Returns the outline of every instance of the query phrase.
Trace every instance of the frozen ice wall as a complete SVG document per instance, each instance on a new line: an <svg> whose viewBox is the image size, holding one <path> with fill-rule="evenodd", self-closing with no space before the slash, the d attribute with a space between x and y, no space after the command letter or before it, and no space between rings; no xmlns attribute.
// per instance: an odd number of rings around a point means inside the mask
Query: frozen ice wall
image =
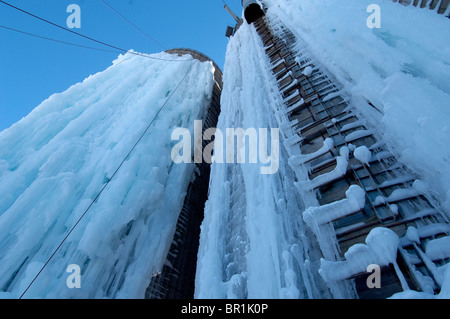
<svg viewBox="0 0 450 319"><path fill-rule="evenodd" d="M0 298L17 298L22 294L70 230L96 197L155 116L154 123L106 188L31 287L24 298L142 298L152 275L160 271L170 246L186 191L194 170L193 164L174 165L171 159L172 142L171 133L176 126L193 130L194 119L203 119L211 98L214 71L211 62L202 63L187 56L179 57L163 53L152 57L177 61L161 61L127 53L120 57L106 70L93 76L61 93L53 95L25 118L0 134ZM81 289L68 289L66 282L69 275L66 270L72 263L81 267ZM159 114L160 109L172 94L171 98ZM184 80L174 92L183 77Z"/></svg>
<svg viewBox="0 0 450 319"><path fill-rule="evenodd" d="M388 0L332 0L326 1L304 0L265 1L268 6L267 17L281 20L299 39L298 46L299 51L307 50L324 66L332 73L352 96L354 100L370 101L381 113L374 112L364 103L354 103L360 106L359 112L366 114L365 118L372 121L371 125L381 128L377 134L382 135L402 161L426 178L432 194L450 206L450 133L449 129L450 107L450 45L448 39L450 32L450 20L446 17L428 9L417 8L412 6L406 7ZM373 11L367 12L370 4L380 5L380 28L368 28L367 21Z"/></svg>
<svg viewBox="0 0 450 319"><path fill-rule="evenodd" d="M284 139L280 134L280 166L277 174L267 175L261 174L260 167L265 165L261 163L233 164L212 163L212 167L209 198L205 208L205 219L202 226L198 259L195 297L200 298L307 298L326 296L322 286L311 274L311 268L317 267L318 259L317 250L307 237L305 229L300 212L304 209L294 186L295 175L288 165L287 154L283 147ZM259 129L280 127L274 114L282 101L261 41L254 27L244 23L229 43L224 72L224 88L222 92L221 108L218 127L223 133L228 128Z"/></svg>
<svg viewBox="0 0 450 319"><path fill-rule="evenodd" d="M402 162L424 177L428 184L427 191L448 208L450 201L450 181L448 120L450 115L450 57L450 47L446 38L450 32L449 19L430 11L412 7L407 8L390 1L354 0L343 1L339 0L320 1L310 0L266 0L268 22L281 21L297 38L297 52L308 52L340 82L357 107L356 111L376 129L376 136L389 145ZM335 297L323 285L317 267L319 245L311 234L309 226L305 226L301 217L306 208L307 221L326 222L350 209L354 212L364 206L364 193L361 188L353 187L342 202L318 209L316 196L307 191L313 186L300 183L297 191L294 175L287 164L291 161L300 163L308 158L301 154L288 160L284 145L290 143L280 134L280 170L276 175L259 175L259 165L213 163L209 199L206 205L199 250L196 283L196 298L324 298ZM230 41L227 51L219 128L223 131L227 128L244 128L279 127L275 116L282 101L263 47L254 27L244 23ZM380 4L382 21L381 29L370 29L366 23L370 14L366 9L373 3ZM355 157L362 163L367 163L371 155L369 149L361 147L355 150ZM365 248L371 258L373 254L367 247L380 252L381 259L390 257L371 243ZM330 241L334 241L334 230L330 224L323 230L330 234ZM343 286L348 297L355 293L351 287ZM348 155L341 155L342 168L347 165ZM332 145L326 143L318 153L327 151ZM372 233L372 239L381 237L382 231ZM333 257L339 253L330 249L326 254ZM304 74L309 75L313 70L307 69ZM395 240L391 240L392 245L396 250ZM328 270L333 273L334 263ZM343 175L338 170L332 173Z"/></svg>

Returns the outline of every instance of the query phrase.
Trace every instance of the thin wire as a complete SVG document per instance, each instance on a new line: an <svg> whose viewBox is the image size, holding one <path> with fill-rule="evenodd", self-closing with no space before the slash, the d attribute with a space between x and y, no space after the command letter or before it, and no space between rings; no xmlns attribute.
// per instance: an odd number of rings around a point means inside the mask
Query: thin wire
<svg viewBox="0 0 450 319"><path fill-rule="evenodd" d="M123 51L120 51L116 50L116 51L91 47L77 44L59 40L42 36L27 32L12 28L1 25L0 24L0 28L1 28L19 33L26 35L31 36L42 39L68 45L99 51L116 53L120 53Z"/></svg>
<svg viewBox="0 0 450 319"><path fill-rule="evenodd" d="M190 72L192 68L192 66L184 76L171 94L166 100L142 134L112 175L107 182L96 196L89 206L71 229L58 246L54 251L50 257L43 266L18 299L22 299L37 279L53 258L75 229L97 201L106 188L110 183L127 160L153 124L156 119L174 95L177 91L186 78Z"/></svg>
<svg viewBox="0 0 450 319"><path fill-rule="evenodd" d="M140 28L134 24L115 9L104 0L100 0L100 1L116 14L130 25L141 33L148 38L154 43L165 51L167 50L166 48L153 38L145 32Z"/></svg>
<svg viewBox="0 0 450 319"><path fill-rule="evenodd" d="M195 59L181 60L158 58L145 54L140 53L127 50L95 39L72 30L64 27L45 19L31 13L15 6L8 3L2 0L0 2L12 8L28 15L39 20L61 29L63 30L84 38L97 43L123 52L127 52L131 54L148 58L156 60L167 61L178 62L191 61Z"/></svg>

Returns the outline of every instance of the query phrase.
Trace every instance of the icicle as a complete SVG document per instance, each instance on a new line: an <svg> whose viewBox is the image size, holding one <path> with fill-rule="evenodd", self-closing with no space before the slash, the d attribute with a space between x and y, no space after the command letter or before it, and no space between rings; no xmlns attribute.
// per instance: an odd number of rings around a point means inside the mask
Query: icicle
<svg viewBox="0 0 450 319"><path fill-rule="evenodd" d="M296 183L297 187L301 189L312 190L322 186L345 175L347 171L348 167L349 155L349 151L348 147L342 147L340 152L340 156L337 157L336 160L337 165L333 171L320 175L313 180L303 181Z"/></svg>
<svg viewBox="0 0 450 319"><path fill-rule="evenodd" d="M352 185L346 192L346 198L340 201L329 204L323 206L315 207L310 207L303 213L303 217L306 223L312 228L316 225L325 224L344 217L359 211L364 208L365 204L366 196L365 191L361 187L356 185Z"/></svg>
<svg viewBox="0 0 450 319"><path fill-rule="evenodd" d="M396 261L394 261L393 264L396 274L398 278L399 279L403 290L406 291L410 290L410 289L405 278L398 265Z"/></svg>
<svg viewBox="0 0 450 319"><path fill-rule="evenodd" d="M327 138L324 142L322 147L314 153L297 156L290 158L290 161L292 161L293 165L301 165L306 163L325 154L329 151L334 147L334 142L331 138Z"/></svg>

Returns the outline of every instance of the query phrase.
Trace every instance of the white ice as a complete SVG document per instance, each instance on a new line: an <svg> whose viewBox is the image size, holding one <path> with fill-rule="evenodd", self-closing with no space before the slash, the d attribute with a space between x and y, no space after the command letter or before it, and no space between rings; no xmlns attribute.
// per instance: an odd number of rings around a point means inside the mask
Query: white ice
<svg viewBox="0 0 450 319"><path fill-rule="evenodd" d="M205 218L202 225L196 279L195 298L311 298L320 294L309 268L307 253L317 249L309 246L300 212L302 211L301 201L294 190L295 177L293 171L287 166L288 156L283 145L293 144L280 139L280 168L278 173L273 175L260 175L260 164L212 164L211 178L209 196L205 209ZM283 107L283 100L280 94L262 43L253 26L244 23L236 34L229 42L224 71L224 86L221 102L222 112L219 119L218 127L221 131L230 128L249 128L280 127L276 116Z"/></svg>
<svg viewBox="0 0 450 319"><path fill-rule="evenodd" d="M193 171L194 165L174 165L171 159L171 131L178 126L193 130L193 119L202 119L211 96L213 81L213 68L211 63L202 63L198 61L180 62L159 61L128 53L118 58L111 67L71 87L65 92L53 95L36 108L26 117L0 134L0 291L7 292L1 296L19 297L109 180L121 162L186 74L185 80L158 116L147 133L88 212L24 296L26 298L143 298L152 274L160 271L173 238L176 224ZM65 271L72 263L81 267L81 289L67 289L66 280L70 274ZM154 57L176 60L190 60L190 56L179 57L161 53Z"/></svg>

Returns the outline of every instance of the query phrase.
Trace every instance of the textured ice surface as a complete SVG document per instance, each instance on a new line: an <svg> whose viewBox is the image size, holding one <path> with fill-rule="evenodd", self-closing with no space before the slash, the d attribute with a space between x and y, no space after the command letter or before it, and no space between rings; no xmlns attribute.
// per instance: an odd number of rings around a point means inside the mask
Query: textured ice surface
<svg viewBox="0 0 450 319"><path fill-rule="evenodd" d="M170 246L176 223L193 170L193 165L173 165L171 158L171 131L178 126L193 130L193 119L202 119L211 96L213 81L211 63L155 61L144 57L127 54L118 58L112 66L59 94L52 95L25 118L0 134L0 290L15 298L21 295L66 235L92 202L179 83L184 76L189 74L154 122L152 126L100 197L31 287L24 298L142 298L152 275L160 270ZM66 280L70 274L65 271L70 264L79 264L82 274L81 289L67 289ZM158 56L173 59L186 59L162 53Z"/></svg>

